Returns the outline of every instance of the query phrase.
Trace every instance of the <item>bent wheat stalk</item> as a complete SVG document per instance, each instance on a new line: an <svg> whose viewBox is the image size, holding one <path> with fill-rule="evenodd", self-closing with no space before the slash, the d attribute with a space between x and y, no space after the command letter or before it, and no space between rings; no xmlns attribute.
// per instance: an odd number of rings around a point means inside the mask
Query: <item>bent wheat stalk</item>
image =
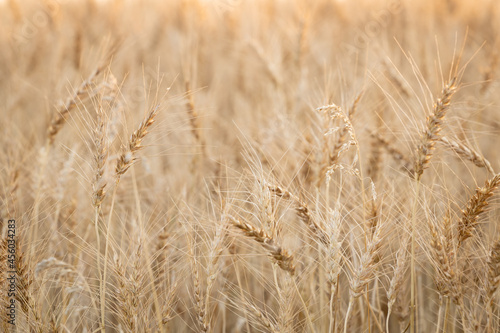
<svg viewBox="0 0 500 333"><path fill-rule="evenodd" d="M457 77L453 77L443 88L441 95L434 104L433 109L433 113L427 117L426 128L423 132L420 139L420 143L417 147L416 156L412 177L417 181L416 188L415 199L413 204L411 220L411 270L410 323L410 333L415 333L415 316L416 278L415 263L416 231L416 212L417 204L419 199L420 183L424 170L427 168L433 153L436 141L438 140L444 118L450 105L451 99L457 89Z"/></svg>
<svg viewBox="0 0 500 333"><path fill-rule="evenodd" d="M108 155L108 151L106 143L105 123L104 116L102 109L98 109L97 114L97 126L95 130L94 137L95 150L94 155L94 173L95 171L94 180L92 186L93 193L92 198L92 203L94 207L95 218L94 219L94 225L96 236L97 249L96 260L99 280L102 280L102 274L100 261L101 251L101 231L102 227L99 223L101 211L101 206L106 194L106 183L104 179L104 173Z"/></svg>
<svg viewBox="0 0 500 333"><path fill-rule="evenodd" d="M136 131L131 136L128 143L124 148L117 162L115 170L115 184L113 192L106 230L105 245L104 262L103 275L100 284L101 308L101 331L105 333L105 306L106 284L107 270L108 254L110 235L111 224L117 188L121 178L130 167L135 163L137 159L135 155L139 150L143 148L142 141L147 134L149 133L148 130L154 122L160 106L155 107L141 123ZM158 308L157 311L161 311Z"/></svg>

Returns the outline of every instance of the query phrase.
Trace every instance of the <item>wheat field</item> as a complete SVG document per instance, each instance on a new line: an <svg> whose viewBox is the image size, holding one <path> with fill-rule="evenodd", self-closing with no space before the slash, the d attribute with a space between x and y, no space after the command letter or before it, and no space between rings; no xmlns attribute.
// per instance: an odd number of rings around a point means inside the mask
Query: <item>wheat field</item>
<svg viewBox="0 0 500 333"><path fill-rule="evenodd" d="M1 332L314 332L318 333L377 332L500 332L499 288L500 282L500 78L500 7L495 0L371 0L136 0L0 0L0 274Z"/></svg>

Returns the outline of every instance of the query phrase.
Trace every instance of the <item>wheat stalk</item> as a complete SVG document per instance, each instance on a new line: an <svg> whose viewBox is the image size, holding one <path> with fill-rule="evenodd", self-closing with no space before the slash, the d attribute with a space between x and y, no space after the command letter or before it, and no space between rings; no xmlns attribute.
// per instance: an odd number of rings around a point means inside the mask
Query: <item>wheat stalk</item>
<svg viewBox="0 0 500 333"><path fill-rule="evenodd" d="M375 278L375 274L379 266L381 261L379 257L383 239L381 233L382 229L381 224L379 224L373 234L366 247L366 249L361 256L359 266L354 270L353 275L350 281L349 302L345 317L344 328L344 333L346 333L350 316L354 302L354 300L366 293L366 288L371 281Z"/></svg>
<svg viewBox="0 0 500 333"><path fill-rule="evenodd" d="M114 186L111 204L106 231L105 243L104 264L102 279L100 279L101 316L101 330L105 332L105 309L106 287L107 268L108 256L108 248L109 250L111 224L117 188L121 178L137 159L134 155L141 149L143 148L142 141L148 133L148 130L152 125L158 112L159 106L153 108L150 112L140 124L138 128L131 136L127 145L122 148L122 152L118 158L115 170L115 186Z"/></svg>
<svg viewBox="0 0 500 333"><path fill-rule="evenodd" d="M335 209L330 212L326 229L329 236L328 241L328 245L325 245L325 249L327 254L327 278L330 288L329 292L330 294L329 300L330 304L330 317L331 315L329 331L332 332L337 324L336 320L337 316L338 300L339 279L342 269L342 242L340 238L341 228L341 218L339 210Z"/></svg>
<svg viewBox="0 0 500 333"><path fill-rule="evenodd" d="M416 210L420 192L420 182L424 169L427 168L433 153L434 147L440 133L442 124L447 111L450 105L451 99L457 89L457 77L453 77L444 87L441 93L441 97L434 103L432 114L427 117L426 128L423 132L416 150L416 157L413 170L411 171L412 177L417 183L416 192L412 208L411 219L411 294L410 305L411 309L410 316L410 333L415 333L415 314L416 310L415 306L416 288L415 254L416 242Z"/></svg>

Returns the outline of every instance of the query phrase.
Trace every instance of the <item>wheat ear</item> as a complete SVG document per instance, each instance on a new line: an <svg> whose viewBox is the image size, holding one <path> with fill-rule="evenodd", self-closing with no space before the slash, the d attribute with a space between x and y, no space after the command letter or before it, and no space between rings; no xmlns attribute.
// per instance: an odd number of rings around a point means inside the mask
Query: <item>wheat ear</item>
<svg viewBox="0 0 500 333"><path fill-rule="evenodd" d="M433 223L429 221L428 224L431 238L430 243L432 262L435 266L436 274L434 278L437 289L441 296L447 296L450 294L456 299L460 293L460 287L457 283L455 261L455 255L449 235L446 235L444 231L449 223L450 225L450 219L448 215L444 219L443 224L445 228L437 228Z"/></svg>
<svg viewBox="0 0 500 333"><path fill-rule="evenodd" d="M402 166L405 171L408 171L410 167L411 163L409 158L403 153L395 147L393 145L389 140L384 137L379 133L373 133L371 134L374 139L387 151L396 162L402 163Z"/></svg>
<svg viewBox="0 0 500 333"><path fill-rule="evenodd" d="M277 243L276 239L273 238L264 231L253 226L247 223L242 222L238 220L231 216L228 216L230 223L237 228L243 231L244 235L255 240L257 242L265 249L278 265L282 270L289 272L292 276L295 272L294 257L289 251L285 249Z"/></svg>
<svg viewBox="0 0 500 333"><path fill-rule="evenodd" d="M486 181L484 187L480 187L476 188L475 194L470 198L466 207L462 212L462 216L458 226L458 248L465 242L464 241L471 237L478 223L479 216L484 210L488 204L488 200L493 196L495 190L500 184L500 174L496 174L494 177Z"/></svg>
<svg viewBox="0 0 500 333"><path fill-rule="evenodd" d="M199 116L196 110L193 93L191 89L190 82L187 80L185 84L186 88L186 94L187 98L186 105L186 110L188 114L192 133L196 141L200 146L201 152L204 156L206 153L206 146L203 138L202 133Z"/></svg>
<svg viewBox="0 0 500 333"><path fill-rule="evenodd" d="M406 272L408 268L408 263L410 238L407 236L405 236L396 255L396 266L394 270L394 274L390 282L389 289L387 293L388 303L388 311L386 319L386 332L389 333L389 322L393 307L398 297L401 290L406 277Z"/></svg>
<svg viewBox="0 0 500 333"><path fill-rule="evenodd" d="M496 293L500 285L500 240L497 240L491 247L487 262L488 268L488 276L486 294L487 307L488 311L488 315L487 326L488 332L493 332L492 324L495 319L496 302L495 301Z"/></svg>
<svg viewBox="0 0 500 333"><path fill-rule="evenodd" d="M343 151L347 150L349 146L355 143L355 139L354 132L352 125L352 121L353 117L356 112L358 104L362 96L361 92L356 98L353 103L351 107L347 116L342 118L345 123L345 125L340 128L338 132L338 138L333 147L333 149L329 156L329 165L337 164ZM350 140L346 143L347 137L349 136ZM317 110L325 111L321 108ZM331 118L334 118L333 113ZM336 114L335 117L339 117Z"/></svg>
<svg viewBox="0 0 500 333"><path fill-rule="evenodd" d="M118 313L118 317L123 324L127 332L135 332L140 329L138 324L141 319L139 315L140 299L144 291L144 283L145 273L142 272L141 262L142 258L142 240L140 240L135 253L135 258L132 265L131 273L127 275L127 266L124 266L120 258L117 254L114 259L114 269L117 279L117 294L116 294Z"/></svg>
<svg viewBox="0 0 500 333"><path fill-rule="evenodd" d="M435 144L439 137L443 121L447 111L450 105L451 99L457 89L457 77L453 77L443 88L440 99L438 98L433 107L433 113L427 117L426 128L423 132L420 141L420 143L417 147L417 156L414 168L414 177L417 181L421 179L424 169L426 169L432 156Z"/></svg>
<svg viewBox="0 0 500 333"><path fill-rule="evenodd" d="M488 259L487 263L488 265L488 280L489 286L487 292L488 299L492 301L494 296L500 285L500 239L492 245Z"/></svg>
<svg viewBox="0 0 500 333"><path fill-rule="evenodd" d="M122 153L118 159L117 164L115 170L117 179L117 183L120 178L133 164L137 159L134 155L141 149L143 148L142 141L148 133L148 129L152 126L158 113L159 107L160 106L156 106L147 116L140 124L138 128L131 136L127 145L123 147Z"/></svg>
<svg viewBox="0 0 500 333"><path fill-rule="evenodd" d="M18 302L20 303L22 311L26 314L29 325L31 331L42 333L43 331L42 326L42 322L36 299L34 298L33 285L34 279L32 270L29 264L28 264L26 256L19 243L17 240L16 245L16 259L15 263L16 271L16 286L17 292L15 296Z"/></svg>
<svg viewBox="0 0 500 333"><path fill-rule="evenodd" d="M91 86L96 78L102 71L104 67L100 66L93 71L87 79L83 81L75 92L66 101L53 115L49 126L47 132L47 136L49 144L53 144L56 136L61 129L65 123L68 116L71 110L77 105L78 101L84 97L88 92L89 87Z"/></svg>
<svg viewBox="0 0 500 333"><path fill-rule="evenodd" d="M474 150L466 145L457 141L449 139L443 136L438 140L451 149L457 154L473 163L475 165L481 168L485 168L489 172L492 174L495 174L490 162L479 154L479 153Z"/></svg>
<svg viewBox="0 0 500 333"><path fill-rule="evenodd" d="M322 226L317 223L313 217L311 212L306 203L299 198L288 191L280 187L280 186L268 184L269 190L275 195L286 200L290 200L294 203L296 214L311 230L314 234L318 236L320 241L325 245L329 245L329 237Z"/></svg>

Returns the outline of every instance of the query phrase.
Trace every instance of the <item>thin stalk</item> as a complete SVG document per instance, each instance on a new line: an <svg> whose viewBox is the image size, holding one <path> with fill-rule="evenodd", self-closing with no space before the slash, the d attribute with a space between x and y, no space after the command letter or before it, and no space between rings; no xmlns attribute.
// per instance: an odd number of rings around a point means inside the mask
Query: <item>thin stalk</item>
<svg viewBox="0 0 500 333"><path fill-rule="evenodd" d="M392 312L391 309L389 309L387 314L386 321L386 328L385 332L388 333L389 333L389 327L391 312Z"/></svg>
<svg viewBox="0 0 500 333"><path fill-rule="evenodd" d="M344 327L343 333L347 333L347 328L350 312L352 311L353 301L354 301L352 296L351 295L349 302L348 308L345 316Z"/></svg>
<svg viewBox="0 0 500 333"><path fill-rule="evenodd" d="M436 328L436 333L439 333L440 327L441 326L442 312L443 299L441 295L439 297L439 303L438 318Z"/></svg>
<svg viewBox="0 0 500 333"><path fill-rule="evenodd" d="M445 313L443 329L443 333L446 333L448 320L449 314L449 310L450 300L448 297L446 301Z"/></svg>
<svg viewBox="0 0 500 333"><path fill-rule="evenodd" d="M370 305L368 298L368 294L365 294L364 296L366 301L369 305L367 310L369 315L371 313L373 314L374 322L374 323L377 327L380 333L384 331L382 326L380 322L377 318L376 313L375 313ZM369 327L369 332L371 332L371 324Z"/></svg>
<svg viewBox="0 0 500 333"><path fill-rule="evenodd" d="M335 330L336 326L336 310L335 301L337 296L338 290L338 282L337 284L334 292L331 293L330 298L330 320L328 333L333 333L337 330Z"/></svg>
<svg viewBox="0 0 500 333"><path fill-rule="evenodd" d="M412 209L411 226L411 256L410 260L411 280L410 292L411 296L410 303L410 333L415 333L415 297L416 289L415 291L416 283L415 279L416 277L415 264L416 226L416 210L419 197L420 185L420 179L417 179L417 185L416 189L415 198Z"/></svg>
<svg viewBox="0 0 500 333"><path fill-rule="evenodd" d="M99 210L97 207L95 210L95 218L94 222L96 237L97 247L96 260L98 272L100 291L101 292L102 285L103 283L102 279L102 275L100 259L101 251L100 236L101 234L99 228ZM102 312L101 311L101 315L102 317ZM101 324L102 322L102 318L101 319Z"/></svg>
<svg viewBox="0 0 500 333"><path fill-rule="evenodd" d="M101 309L101 332L105 333L105 301L106 287L107 267L107 263L109 244L110 233L112 218L114 207L115 200L117 187L119 182L119 177L115 183L112 196L110 209L106 231L105 246L104 260L103 275L102 280L100 280L100 287Z"/></svg>
<svg viewBox="0 0 500 333"><path fill-rule="evenodd" d="M46 167L48 162L48 158L51 146L47 139L43 152L45 156L42 161L43 162L40 166L39 171L36 182L36 192L35 196L33 213L31 230L30 237L30 241L32 244L35 243L35 239L38 233L39 214L41 195L41 191L40 189L43 183L43 179L44 179L43 175L45 172ZM35 246L31 246L30 256L32 257L34 256Z"/></svg>
<svg viewBox="0 0 500 333"><path fill-rule="evenodd" d="M307 322L307 324L309 327L309 332L315 333L316 331L314 327L312 318L311 317L307 308L307 304L306 303L301 295L301 293L295 281L296 280L292 280L294 286L297 293L297 295L302 304L304 310L304 314Z"/></svg>
<svg viewBox="0 0 500 333"><path fill-rule="evenodd" d="M153 271L151 266L151 262L146 264L148 276L151 281L151 287L155 309L156 318L158 322L158 326L161 332L165 332L165 328L164 328L159 300L157 290L155 284L155 280ZM134 168L132 168L133 187L136 204L137 213L141 237L142 239L142 235L144 228L142 216L142 212L140 204L139 196ZM145 252L145 257L150 259L149 246L144 246L143 248Z"/></svg>

